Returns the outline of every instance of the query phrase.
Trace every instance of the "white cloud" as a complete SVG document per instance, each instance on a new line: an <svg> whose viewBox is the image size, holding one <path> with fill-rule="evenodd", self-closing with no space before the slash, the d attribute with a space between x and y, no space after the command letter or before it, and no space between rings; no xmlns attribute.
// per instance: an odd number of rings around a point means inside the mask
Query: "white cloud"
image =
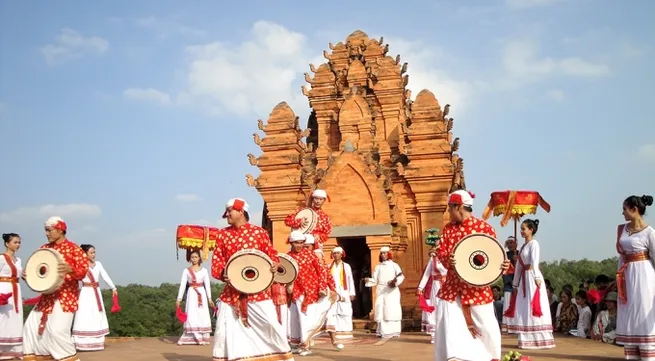
<svg viewBox="0 0 655 361"><path fill-rule="evenodd" d="M275 105L284 100L288 102L294 110L301 115L308 112L307 100L302 96L299 87L302 83L302 72L308 70L308 64L314 55L307 51L307 38L303 35L271 22L259 21L254 24L249 38L244 42L236 45L218 41L202 45L188 47L186 51L189 58L186 93L196 102L201 104L213 114L231 113L246 118L255 116L266 117Z"/></svg>
<svg viewBox="0 0 655 361"><path fill-rule="evenodd" d="M638 153L640 157L651 160L655 160L655 144L645 144L640 147Z"/></svg>
<svg viewBox="0 0 655 361"><path fill-rule="evenodd" d="M108 49L109 45L108 41L102 38L96 36L86 37L76 31L69 28L64 28L56 38L54 43L43 46L41 50L48 64L52 64L59 60L70 58L80 57L87 53L102 54Z"/></svg>
<svg viewBox="0 0 655 361"><path fill-rule="evenodd" d="M454 108L461 112L465 105L473 86L469 82L456 80L445 71L434 66L444 55L439 49L421 42L406 41L402 39L390 37L385 37L385 40L389 45L390 50L388 54L394 56L397 54L401 54L401 63L408 63L409 82L408 87L412 92L412 98L415 98L421 90L427 89L434 93L439 102L442 107L450 103Z"/></svg>
<svg viewBox="0 0 655 361"><path fill-rule="evenodd" d="M539 80L549 76L560 75L584 77L590 78L594 77L607 76L610 72L610 67L604 64L590 62L577 57L571 57L560 59L556 59L548 57L538 58L538 47L533 42L515 40L508 43L504 49L502 57L503 65L508 76L501 85L505 87L518 87L527 83Z"/></svg>
<svg viewBox="0 0 655 361"><path fill-rule="evenodd" d="M138 88L128 88L123 92L123 96L128 99L140 101L152 102L164 106L172 104L170 95L164 92L151 88L144 89Z"/></svg>
<svg viewBox="0 0 655 361"><path fill-rule="evenodd" d="M178 194L174 197L177 201L186 202L193 202L202 200L202 198L195 194Z"/></svg>
<svg viewBox="0 0 655 361"><path fill-rule="evenodd" d="M564 100L565 94L562 90L551 90L547 92L546 96L551 99L557 102L561 102Z"/></svg>
<svg viewBox="0 0 655 361"><path fill-rule="evenodd" d="M70 219L80 219L97 217L102 214L100 206L94 204L80 203L69 203L71 204L54 205L50 204L46 205L25 207L21 207L12 211L4 212L0 212L0 223L15 224L25 224L31 222L44 222L49 216L61 216L66 222Z"/></svg>
<svg viewBox="0 0 655 361"><path fill-rule="evenodd" d="M524 8L539 7L548 6L563 2L564 0L505 0L506 5L516 8Z"/></svg>

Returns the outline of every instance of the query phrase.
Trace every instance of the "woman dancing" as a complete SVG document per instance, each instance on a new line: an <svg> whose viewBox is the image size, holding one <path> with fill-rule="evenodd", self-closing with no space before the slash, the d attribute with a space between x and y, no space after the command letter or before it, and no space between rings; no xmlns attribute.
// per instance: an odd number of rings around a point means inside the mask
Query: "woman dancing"
<svg viewBox="0 0 655 361"><path fill-rule="evenodd" d="M14 233L2 234L2 238L6 249L2 257L0 257L0 360L4 360L21 359L23 355L22 348L23 314L23 309L21 293L19 282L19 277L22 273L22 268L21 259L16 257L16 253L20 247L21 243L21 239L19 235Z"/></svg>
<svg viewBox="0 0 655 361"><path fill-rule="evenodd" d="M544 349L556 347L552 332L552 322L550 312L550 305L543 276L539 268L540 256L540 245L533 237L538 231L539 220L526 219L521 225L521 235L526 241L519 251L513 281L513 290L516 301L514 318L508 325L508 330L518 333L518 348L523 349Z"/></svg>
<svg viewBox="0 0 655 361"><path fill-rule="evenodd" d="M643 218L647 206L651 206L653 202L653 196L644 195L640 197L633 195L624 200L622 213L627 223L618 226L616 248L619 255L619 267L616 279L618 293L616 343L624 345L624 354L626 360L634 360L651 361L655 360L655 314L653 310L655 306L655 255L655 229L648 225Z"/></svg>
<svg viewBox="0 0 655 361"><path fill-rule="evenodd" d="M206 269L201 266L201 257L199 251L195 250L190 253L190 260L191 266L183 271L176 303L176 307L179 308L185 291L189 287L185 301L186 313L187 317L184 323L184 331L177 344L180 345L206 345L210 343L211 323L209 305L214 309L214 304L211 298L211 293L210 278Z"/></svg>
<svg viewBox="0 0 655 361"><path fill-rule="evenodd" d="M89 244L82 244L80 247L86 252L89 264L89 269L87 275L82 281L78 304L78 309L75 315L72 334L77 351L104 351L105 336L110 333L103 299L99 283L101 277L112 291L113 295L117 295L117 291L115 285L100 262L96 260L96 251L94 246Z"/></svg>

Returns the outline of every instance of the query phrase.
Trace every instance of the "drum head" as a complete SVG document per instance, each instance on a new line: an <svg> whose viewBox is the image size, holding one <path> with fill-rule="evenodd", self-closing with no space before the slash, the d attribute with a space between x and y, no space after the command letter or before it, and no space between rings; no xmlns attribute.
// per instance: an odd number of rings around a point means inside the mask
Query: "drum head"
<svg viewBox="0 0 655 361"><path fill-rule="evenodd" d="M230 283L237 291L246 294L255 294L266 290L272 285L274 278L274 274L270 271L273 264L269 257L263 253L258 251L252 251L250 252L236 253L231 257L226 266L226 273Z"/></svg>
<svg viewBox="0 0 655 361"><path fill-rule="evenodd" d="M315 227L318 221L318 215L313 209L309 208L305 208L296 213L295 219L306 219L307 221L306 225L295 230L298 230L306 234L312 232Z"/></svg>
<svg viewBox="0 0 655 361"><path fill-rule="evenodd" d="M503 248L497 240L490 236L481 234L474 234L465 237L455 246L453 253L456 263L454 267L455 272L462 280L470 285L480 287L489 285L493 283L502 276L501 266L507 257Z"/></svg>
<svg viewBox="0 0 655 361"><path fill-rule="evenodd" d="M297 277L298 272L298 268L297 264L294 259L290 256L286 254L279 254L280 259L280 263L278 267L278 270L274 278L275 282L283 284L289 284L295 281Z"/></svg>
<svg viewBox="0 0 655 361"><path fill-rule="evenodd" d="M32 254L25 264L26 283L31 290L38 293L50 293L56 290L63 280L60 276L58 270L58 266L61 260L60 255L55 251L48 249L39 249Z"/></svg>

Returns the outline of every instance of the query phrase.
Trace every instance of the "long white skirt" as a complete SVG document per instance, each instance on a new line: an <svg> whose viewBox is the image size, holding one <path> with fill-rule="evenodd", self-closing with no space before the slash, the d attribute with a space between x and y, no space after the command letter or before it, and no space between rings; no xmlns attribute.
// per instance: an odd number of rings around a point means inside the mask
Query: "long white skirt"
<svg viewBox="0 0 655 361"><path fill-rule="evenodd" d="M353 337L352 306L350 298L346 298L346 300L342 302L337 302L332 306L331 311L334 314L328 317L327 323L334 323L335 339L349 339Z"/></svg>
<svg viewBox="0 0 655 361"><path fill-rule="evenodd" d="M14 306L15 304L13 294L9 299L7 305L0 306L0 360L23 357L23 310L22 299L19 286L18 291L18 314ZM12 283L0 283L0 293L13 293Z"/></svg>
<svg viewBox="0 0 655 361"><path fill-rule="evenodd" d="M300 296L296 302L292 303L289 312L289 342L292 346L309 347L311 340L326 330L330 331L334 330L334 312L331 312L332 305L327 297L323 297L315 303L308 305L306 313L301 312L302 302L305 296Z"/></svg>
<svg viewBox="0 0 655 361"><path fill-rule="evenodd" d="M104 350L105 336L110 333L103 299L100 294L100 299L101 311L99 311L97 300L95 295L96 289L92 287L82 287L79 298L78 305L78 310L75 315L72 335L77 351L97 351ZM96 290L99 293L100 289Z"/></svg>
<svg viewBox="0 0 655 361"><path fill-rule="evenodd" d="M655 360L655 309L655 269L652 262L648 260L629 263L625 271L627 303L618 302L616 342L624 345L624 351L627 359L640 359L644 361Z"/></svg>
<svg viewBox="0 0 655 361"><path fill-rule="evenodd" d="M250 361L270 361L293 360L283 326L277 320L276 308L271 299L263 301L248 303L248 320L250 327L246 327L242 322L239 316L235 315L234 308L222 301L217 305L218 309L216 320L216 326L214 334L213 361L233 361L246 359Z"/></svg>
<svg viewBox="0 0 655 361"><path fill-rule="evenodd" d="M475 361L487 361L501 358L501 334L494 308L493 303L471 307L472 318L477 329L481 335L474 338L468 329L462 308L459 296L455 302L449 302L437 298L435 332L434 361L458 360Z"/></svg>
<svg viewBox="0 0 655 361"><path fill-rule="evenodd" d="M376 336L383 338L399 337L402 329L402 319L401 296L399 289L397 287L393 288L378 286L376 292L376 299L374 308L375 316L375 320L377 323Z"/></svg>
<svg viewBox="0 0 655 361"><path fill-rule="evenodd" d="M508 330L518 333L518 349L547 349L556 347L552 331L552 322L550 310L550 303L547 295L545 283L541 282L539 302L541 306L542 316L538 317L533 316L532 311L532 303L537 286L532 272L525 272L525 278L520 281L525 283L526 292L524 296L523 289L523 285L519 284L516 302L515 315L512 321L512 324L508 326Z"/></svg>
<svg viewBox="0 0 655 361"><path fill-rule="evenodd" d="M514 331L510 330L510 326L511 324L512 326L514 318L509 318L503 315L502 317L501 326L501 332L506 333L516 333L516 331ZM505 293L504 291L503 304L503 314L506 312L509 307L512 293L511 291L506 291Z"/></svg>
<svg viewBox="0 0 655 361"><path fill-rule="evenodd" d="M33 361L45 356L44 360L49 356L58 361L79 361L76 351L75 345L72 338L71 330L75 313L63 311L59 301L56 300L52 313L48 315L46 326L42 335L37 334L41 321L42 313L34 310L31 311L24 325L23 334L23 343L24 361Z"/></svg>
<svg viewBox="0 0 655 361"><path fill-rule="evenodd" d="M184 329L182 334L177 343L179 345L205 345L210 343L211 325L211 319L207 296L204 287L199 287L200 297L202 301L202 305L198 306L198 295L192 287L188 288L185 303L185 311L187 315L187 319L184 324Z"/></svg>

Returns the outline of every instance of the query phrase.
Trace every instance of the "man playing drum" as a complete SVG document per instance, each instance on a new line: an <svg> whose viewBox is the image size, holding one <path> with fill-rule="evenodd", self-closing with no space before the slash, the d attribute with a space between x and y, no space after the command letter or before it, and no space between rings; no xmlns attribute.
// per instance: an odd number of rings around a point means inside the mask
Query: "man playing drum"
<svg viewBox="0 0 655 361"><path fill-rule="evenodd" d="M227 202L223 216L230 225L219 232L213 253L211 269L213 277L228 283L220 296L221 302L217 303L216 327L214 337L213 361L227 361L247 359L251 361L268 361L293 360L284 326L277 322L276 308L271 298L270 288L261 292L248 295L242 294L233 287L225 273L227 263L235 253L245 250L257 250L266 254L274 263L270 269L258 271L276 273L279 261L277 251L273 248L267 231L260 227L248 223L248 205L243 199L235 198Z"/></svg>
<svg viewBox="0 0 655 361"><path fill-rule="evenodd" d="M450 195L448 201L448 210L451 222L444 227L442 239L437 245L437 256L442 264L446 265L448 271L445 279L438 293L436 308L434 361L459 360L482 361L499 360L501 356L501 335L493 304L493 294L490 286L474 287L462 281L453 269L455 263L453 253L455 246L466 236L473 234L485 234L495 238L496 234L494 228L484 221L472 216L473 195L464 190L457 190ZM505 261L502 266L505 271L509 266L509 261Z"/></svg>
<svg viewBox="0 0 655 361"><path fill-rule="evenodd" d="M313 235L316 243L314 247L322 249L322 245L326 242L332 229L330 218L322 209L323 205L328 198L326 190L317 189L312 192L309 206L317 215L318 219L315 227L310 233ZM308 220L296 219L296 215L304 208L302 207L295 212L287 216L285 220L285 224L293 229L301 228Z"/></svg>
<svg viewBox="0 0 655 361"><path fill-rule="evenodd" d="M75 313L78 309L79 283L87 274L89 265L86 253L76 244L66 239L67 224L59 217L51 217L45 223L45 231L48 243L40 247L57 251L63 258L63 262L57 266L60 276L64 279L63 283L56 292L48 294L42 294L39 301L29 315L25 323L23 333L23 347L24 355L23 360L30 361L45 359L50 359L66 361L77 361L76 347L71 336L71 331ZM25 270L22 278L27 278Z"/></svg>
<svg viewBox="0 0 655 361"><path fill-rule="evenodd" d="M295 351L304 357L311 354L310 347L312 338L319 334L326 323L331 302L326 299L328 287L327 272L319 259L311 249L314 243L313 236L303 234L299 231L292 231L289 240L292 246L289 255L295 259L298 265L298 277L292 287L290 314L290 342ZM338 349L342 349L343 345L337 344L333 333L330 333L334 346ZM311 239L309 243L305 242L307 238Z"/></svg>

